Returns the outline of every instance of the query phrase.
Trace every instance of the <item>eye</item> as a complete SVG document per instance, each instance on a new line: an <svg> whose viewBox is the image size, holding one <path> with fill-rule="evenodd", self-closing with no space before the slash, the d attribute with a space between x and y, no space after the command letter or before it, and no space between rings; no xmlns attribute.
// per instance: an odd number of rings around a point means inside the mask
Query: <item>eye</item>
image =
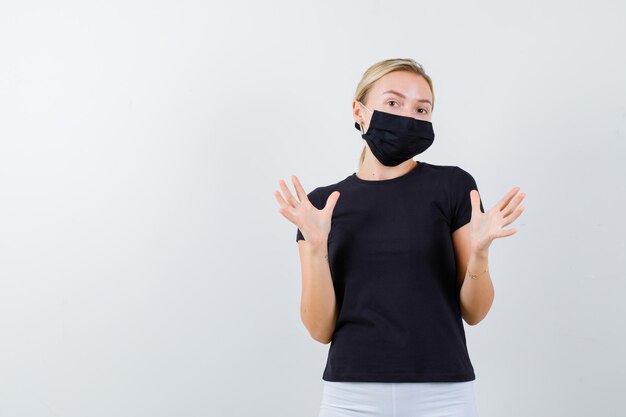
<svg viewBox="0 0 626 417"><path fill-rule="evenodd" d="M397 104L397 102L393 100L390 100L386 103L392 106L393 108L394 106L390 103L394 103Z"/></svg>
<svg viewBox="0 0 626 417"><path fill-rule="evenodd" d="M424 112L421 114L428 114L428 110L423 108L421 108L417 110L419 111L423 110Z"/></svg>

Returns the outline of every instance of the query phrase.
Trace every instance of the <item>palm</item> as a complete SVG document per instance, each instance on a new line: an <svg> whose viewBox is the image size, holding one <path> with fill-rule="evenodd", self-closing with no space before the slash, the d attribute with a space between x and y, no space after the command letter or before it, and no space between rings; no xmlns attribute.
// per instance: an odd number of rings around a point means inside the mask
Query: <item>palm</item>
<svg viewBox="0 0 626 417"><path fill-rule="evenodd" d="M499 202L484 213L480 210L480 198L477 190L471 190L470 195L472 210L470 225L470 238L472 249L480 251L486 251L494 239L510 236L516 233L517 229L502 229L517 219L523 211L525 207L519 205L525 196L525 193L520 193L515 197L519 190L518 186L514 188L501 198Z"/></svg>
<svg viewBox="0 0 626 417"><path fill-rule="evenodd" d="M333 192L329 197L324 208L318 210L309 200L307 194L295 175L291 177L295 188L298 199L294 198L292 194L284 181L280 179L279 184L285 196L278 191L273 192L280 206L279 212L286 218L300 229L306 241L314 244L322 242L326 240L330 232L332 215L333 210L339 195L338 191Z"/></svg>

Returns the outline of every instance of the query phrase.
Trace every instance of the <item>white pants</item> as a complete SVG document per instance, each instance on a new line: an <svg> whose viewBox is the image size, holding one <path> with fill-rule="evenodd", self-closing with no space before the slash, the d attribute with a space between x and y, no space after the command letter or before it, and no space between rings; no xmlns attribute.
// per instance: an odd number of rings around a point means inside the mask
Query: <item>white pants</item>
<svg viewBox="0 0 626 417"><path fill-rule="evenodd" d="M461 382L404 382L400 383L374 382L336 382L323 380L324 385L319 417L478 417L475 401L473 381Z"/></svg>

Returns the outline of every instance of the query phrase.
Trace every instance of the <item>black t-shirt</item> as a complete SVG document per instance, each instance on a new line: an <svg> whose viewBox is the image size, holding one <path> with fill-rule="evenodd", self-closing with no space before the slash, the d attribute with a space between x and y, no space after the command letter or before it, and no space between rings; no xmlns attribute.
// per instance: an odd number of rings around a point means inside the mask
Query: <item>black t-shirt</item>
<svg viewBox="0 0 626 417"><path fill-rule="evenodd" d="M399 177L385 180L362 180L354 173L338 183L316 188L307 195L317 209L323 208L329 195L336 190L341 193L333 212L328 240L328 258L339 312L322 379L329 381L396 382L449 382L474 380L475 376L467 348L460 306L456 264L451 233L469 222L471 217L470 189L478 189L472 175L457 166L436 165L420 161L415 168ZM298 228L296 240L305 239ZM481 200L480 209L485 212Z"/></svg>

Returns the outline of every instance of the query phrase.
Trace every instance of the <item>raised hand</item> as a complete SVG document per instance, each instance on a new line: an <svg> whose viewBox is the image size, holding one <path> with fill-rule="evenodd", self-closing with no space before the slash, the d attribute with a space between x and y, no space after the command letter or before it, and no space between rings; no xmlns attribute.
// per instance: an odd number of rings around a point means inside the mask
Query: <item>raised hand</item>
<svg viewBox="0 0 626 417"><path fill-rule="evenodd" d="M510 236L516 233L517 229L502 229L517 219L524 212L524 207L519 205L526 195L522 191L518 195L519 187L515 187L501 198L499 202L483 214L480 209L480 197L477 190L470 190L470 196L472 211L470 225L470 240L472 250L486 252L494 239Z"/></svg>
<svg viewBox="0 0 626 417"><path fill-rule="evenodd" d="M284 180L279 180L279 185L285 196L285 198L278 190L273 193L281 207L278 210L283 216L300 229L306 241L312 245L316 246L327 242L331 227L331 220L333 211L340 194L338 190L330 194L323 209L317 209L309 200L307 194L300 183L297 177L295 175L291 176L298 199L294 198Z"/></svg>

